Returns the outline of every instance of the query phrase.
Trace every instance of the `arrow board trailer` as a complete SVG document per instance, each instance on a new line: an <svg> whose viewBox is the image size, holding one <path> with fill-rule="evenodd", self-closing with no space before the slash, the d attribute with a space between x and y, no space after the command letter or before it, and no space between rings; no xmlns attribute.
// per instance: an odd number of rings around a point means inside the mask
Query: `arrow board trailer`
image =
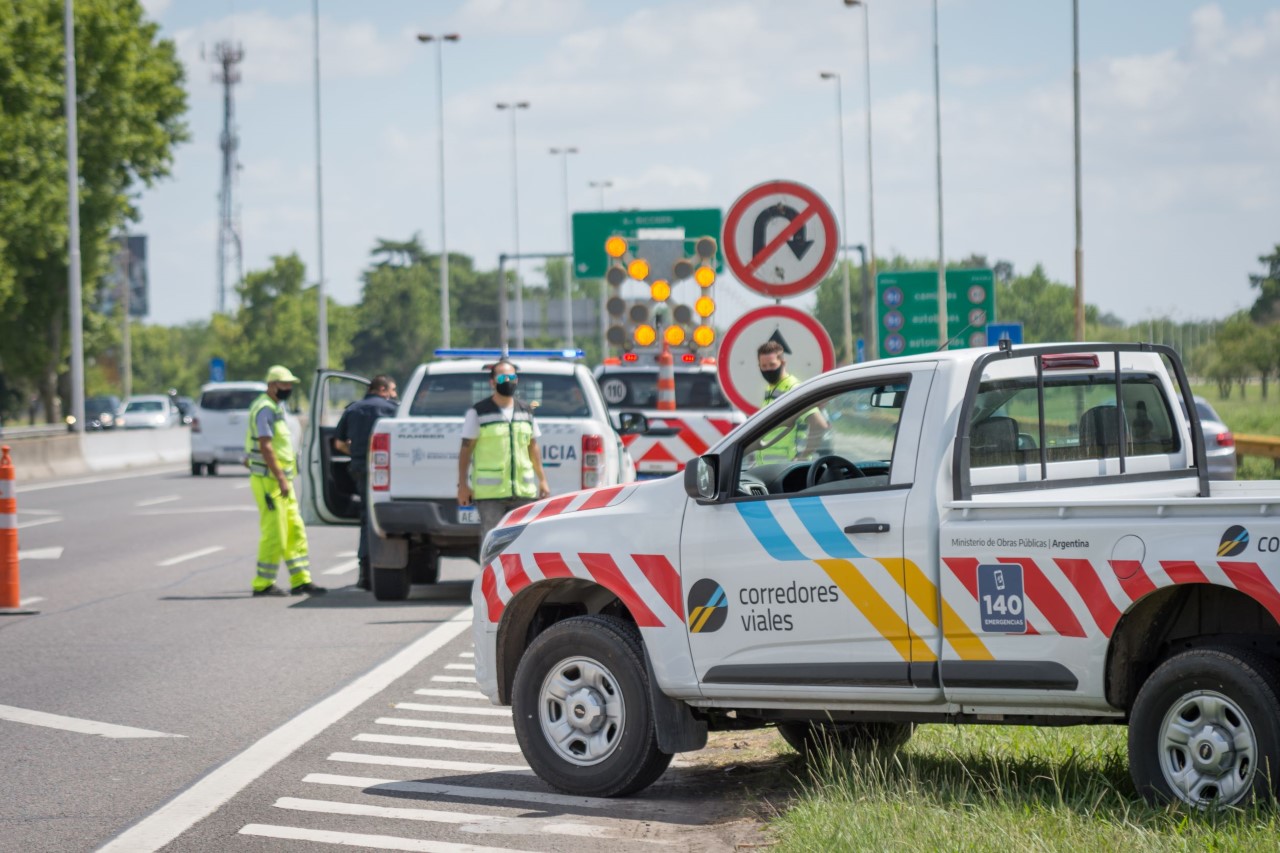
<svg viewBox="0 0 1280 853"><path fill-rule="evenodd" d="M833 369L835 365L835 353L830 337L820 323L806 313L790 307L778 305L761 307L745 314L729 329L722 340L718 367L721 389L731 402L749 415L759 410L767 386L759 371L757 349L769 340L777 340L783 347L787 372L803 381Z"/></svg>
<svg viewBox="0 0 1280 853"><path fill-rule="evenodd" d="M767 297L780 298L801 294L815 287L832 268L839 246L839 230L832 210L815 191L806 186L790 181L770 181L748 190L732 206L725 221L722 245L726 261L736 278L747 287Z"/></svg>

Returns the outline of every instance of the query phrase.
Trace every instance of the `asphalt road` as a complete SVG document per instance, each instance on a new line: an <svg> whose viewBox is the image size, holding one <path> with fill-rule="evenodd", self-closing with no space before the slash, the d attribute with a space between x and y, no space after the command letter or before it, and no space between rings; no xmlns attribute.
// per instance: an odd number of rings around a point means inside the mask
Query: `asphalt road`
<svg viewBox="0 0 1280 853"><path fill-rule="evenodd" d="M397 604L379 603L354 587L356 529L310 528L314 580L332 589L327 597L252 598L248 593L256 556L257 518L245 475L193 478L184 469L145 474L26 485L18 491L23 598L39 615L0 617L0 849L31 851L122 850L327 850L336 845L443 853L497 849L548 850L645 849L729 850L742 825L722 823L734 810L695 776L676 768L642 796L623 802L558 796L528 772L511 733L509 712L489 705L474 689L468 593L477 568L470 561L446 561L441 583Z"/></svg>

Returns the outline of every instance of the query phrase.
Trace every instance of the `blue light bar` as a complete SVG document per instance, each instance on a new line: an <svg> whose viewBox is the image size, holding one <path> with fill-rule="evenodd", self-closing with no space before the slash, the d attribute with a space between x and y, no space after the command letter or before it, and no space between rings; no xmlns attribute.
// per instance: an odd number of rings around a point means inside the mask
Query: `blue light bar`
<svg viewBox="0 0 1280 853"><path fill-rule="evenodd" d="M583 349L527 349L519 350L513 349L507 351L505 355L509 358L551 358L580 359L586 357ZM504 354L501 349L490 349L450 348L434 350L434 355L438 358L501 358Z"/></svg>

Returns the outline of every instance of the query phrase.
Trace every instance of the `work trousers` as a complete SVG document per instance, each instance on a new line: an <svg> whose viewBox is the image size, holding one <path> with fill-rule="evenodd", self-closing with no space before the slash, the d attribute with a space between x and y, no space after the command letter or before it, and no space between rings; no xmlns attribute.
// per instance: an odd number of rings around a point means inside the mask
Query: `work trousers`
<svg viewBox="0 0 1280 853"><path fill-rule="evenodd" d="M535 498L511 497L513 498L474 500L480 519L480 545L483 546L484 539L491 530L497 526L505 515L518 507L534 502Z"/></svg>
<svg viewBox="0 0 1280 853"><path fill-rule="evenodd" d="M289 571L291 588L296 588L311 581L306 532L297 501L296 489L291 488L288 498L282 495L275 477L252 474L250 480L260 517L260 535L256 574L252 585L254 590L263 590L273 585L280 561L284 561Z"/></svg>

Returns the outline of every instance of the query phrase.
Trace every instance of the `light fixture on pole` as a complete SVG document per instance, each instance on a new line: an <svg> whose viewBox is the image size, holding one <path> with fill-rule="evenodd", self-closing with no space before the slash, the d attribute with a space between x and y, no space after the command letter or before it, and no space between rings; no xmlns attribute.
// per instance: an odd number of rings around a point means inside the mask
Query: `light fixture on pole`
<svg viewBox="0 0 1280 853"><path fill-rule="evenodd" d="M868 241L869 263L864 264L863 309L863 329L867 358L872 359L878 357L878 305L874 297L874 290L877 271L876 267L874 210L871 97L871 82L869 20L869 4L863 0L845 0L846 6L862 8L864 13L865 107L865 119L867 131L867 186L868 208Z"/></svg>
<svg viewBox="0 0 1280 853"><path fill-rule="evenodd" d="M442 346L449 349L451 342L448 254L446 238L445 167L445 140L443 98L443 43L448 42L457 42L460 37L458 33L442 34L419 33L417 37L421 43L435 42L436 48L438 96L438 119L439 141L438 149L439 167L440 244L440 301Z"/></svg>
<svg viewBox="0 0 1280 853"><path fill-rule="evenodd" d="M566 260L564 273L565 347L572 350L574 337L572 311L572 288L573 268L572 223L569 198L568 155L578 154L578 149L572 146L561 148L550 148L550 154L561 156L563 161L563 176L567 249L570 257Z"/></svg>
<svg viewBox="0 0 1280 853"><path fill-rule="evenodd" d="M71 340L70 366L72 430L81 438L84 432L85 422L82 283L80 240L78 146L76 88L76 60L74 34L73 0L65 0L64 12L65 64L65 107L67 130L68 222L68 283L69 317Z"/></svg>
<svg viewBox="0 0 1280 853"><path fill-rule="evenodd" d="M937 291L939 342L939 348L944 350L948 348L949 341L948 318L948 305L945 281L945 262L943 238L942 152L941 122L940 111L940 70L938 27L938 1L933 0L933 40L936 148L937 206L938 246Z"/></svg>
<svg viewBox="0 0 1280 853"><path fill-rule="evenodd" d="M317 321L318 343L318 366L322 369L329 368L328 355L327 302L325 290L324 245L322 190L321 129L320 64L318 0L313 0L312 6L313 20L314 97L315 113L316 191L317 263L318 280L317 285L318 312Z"/></svg>
<svg viewBox="0 0 1280 853"><path fill-rule="evenodd" d="M509 110L511 117L512 161L513 229L513 251L511 255L515 260L516 298L515 302L516 324L516 345L519 350L524 348L523 296L519 270L520 247L519 242L519 228L517 130L516 114L520 110L529 108L530 104L526 101L498 102L495 107L500 110ZM505 283L500 282L500 287L503 287L505 295Z"/></svg>
<svg viewBox="0 0 1280 853"><path fill-rule="evenodd" d="M599 210L603 211L604 207L604 190L613 186L612 181L606 180L592 180L587 183L590 188L599 190Z"/></svg>
<svg viewBox="0 0 1280 853"><path fill-rule="evenodd" d="M837 126L840 199L841 205L841 220L840 226L842 237L848 235L844 159L842 89L842 81L839 72L820 72L820 78L826 80L834 80L836 84ZM850 283L848 264L843 245L841 245L840 260L842 275L842 303L844 364L854 363L854 356L851 313Z"/></svg>

